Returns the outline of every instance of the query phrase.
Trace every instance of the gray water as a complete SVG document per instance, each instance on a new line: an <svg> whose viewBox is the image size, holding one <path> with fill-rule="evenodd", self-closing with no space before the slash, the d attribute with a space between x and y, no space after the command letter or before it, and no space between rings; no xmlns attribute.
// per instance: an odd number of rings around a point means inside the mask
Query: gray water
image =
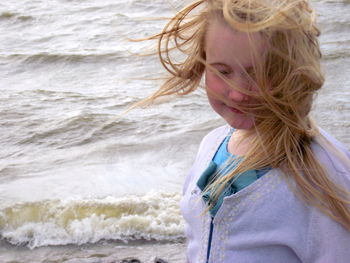
<svg viewBox="0 0 350 263"><path fill-rule="evenodd" d="M204 134L223 123L212 111L202 89L184 98L171 100L147 109L137 109L121 117L116 117L132 103L152 93L162 82L153 79L159 77L162 71L155 57L143 57L134 54L151 51L155 43L131 42L127 38L141 38L159 31L166 21L160 17L169 17L183 5L183 1L161 1L131 0L101 0L11 1L0 2L0 235L3 241L0 245L0 262L75 262L107 262L137 251L146 261L152 257L152 245L175 262L182 262L183 223L178 206L183 180L194 158L199 143ZM349 96L350 72L350 3L346 1L320 1L313 2L318 11L322 34L320 39L323 55L323 65L327 81L317 98L313 113L320 126L332 134L350 148ZM99 261L94 257L100 252Z"/></svg>

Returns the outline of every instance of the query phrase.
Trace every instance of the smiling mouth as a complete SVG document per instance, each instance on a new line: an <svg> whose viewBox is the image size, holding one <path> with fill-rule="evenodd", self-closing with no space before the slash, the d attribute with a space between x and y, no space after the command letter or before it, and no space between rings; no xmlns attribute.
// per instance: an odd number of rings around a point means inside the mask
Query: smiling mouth
<svg viewBox="0 0 350 263"><path fill-rule="evenodd" d="M239 114L243 114L243 112L233 107L228 107L228 109L232 112Z"/></svg>

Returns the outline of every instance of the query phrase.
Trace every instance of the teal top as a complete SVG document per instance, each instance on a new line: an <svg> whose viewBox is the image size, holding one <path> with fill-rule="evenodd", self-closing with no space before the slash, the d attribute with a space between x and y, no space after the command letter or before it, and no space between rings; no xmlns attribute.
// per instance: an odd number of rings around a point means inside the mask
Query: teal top
<svg viewBox="0 0 350 263"><path fill-rule="evenodd" d="M228 142L230 138L233 131L232 129L231 134L224 139L217 151L213 159L207 168L202 174L197 182L198 187L203 191L207 185L213 181L213 176L217 169L221 169L219 177L223 175L234 168L239 162L238 157L228 152L227 148ZM209 211L212 217L214 217L222 204L225 197L236 193L252 183L269 171L269 167L268 169L258 170L250 170L240 174L236 176L228 182L227 186L221 194L218 199L215 205ZM203 199L209 206L213 200L212 200L210 191L208 191L203 194ZM231 167L227 168L227 161L230 157ZM236 165L232 165L233 162Z"/></svg>

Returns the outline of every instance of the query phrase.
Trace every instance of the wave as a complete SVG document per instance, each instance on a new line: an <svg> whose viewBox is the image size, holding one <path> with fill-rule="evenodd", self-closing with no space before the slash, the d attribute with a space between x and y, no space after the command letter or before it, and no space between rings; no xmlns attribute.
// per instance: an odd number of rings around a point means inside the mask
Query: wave
<svg viewBox="0 0 350 263"><path fill-rule="evenodd" d="M99 140L116 134L120 134L130 132L136 128L136 122L125 120L116 120L106 125L111 117L109 114L95 113L82 113L77 116L66 118L51 125L45 129L40 127L36 130L28 133L15 144L20 145L30 144L45 145L52 147L56 147L59 149L63 149L69 147L78 146L98 141ZM27 124L31 125L36 121L34 120L30 120ZM130 145L130 142L126 142L125 145Z"/></svg>
<svg viewBox="0 0 350 263"><path fill-rule="evenodd" d="M344 50L339 50L331 52L326 52L324 53L322 58L327 61L328 60L333 60L345 58L349 58L350 56L350 49L342 49Z"/></svg>
<svg viewBox="0 0 350 263"><path fill-rule="evenodd" d="M350 3L350 1L348 0L319 0L320 2L325 3L343 3L347 4Z"/></svg>
<svg viewBox="0 0 350 263"><path fill-rule="evenodd" d="M42 52L34 54L19 54L21 53L6 55L2 55L2 59L7 59L11 61L20 61L23 63L45 63L68 62L107 62L111 61L115 62L116 60L128 57L130 54L125 51L112 51L114 52L98 53L56 53Z"/></svg>
<svg viewBox="0 0 350 263"><path fill-rule="evenodd" d="M19 20L20 21L25 21L32 20L35 18L29 15L22 15L20 14L7 11L4 12L0 13L0 20L13 19Z"/></svg>
<svg viewBox="0 0 350 263"><path fill-rule="evenodd" d="M2 142L6 141L19 146L26 144L45 145L52 147L69 147L73 145L81 145L86 141L91 142L103 138L130 131L137 127L137 123L133 120L123 117L118 117L117 114L127 107L130 103L136 102L136 99L121 93L114 94L104 93L95 95L93 94L83 94L75 92L68 92L44 90L37 89L30 91L16 92L5 90L4 96L0 96L0 102L7 107L0 107L0 113L3 118L0 122L0 125L16 133L11 135L8 131L2 134ZM56 115L50 110L55 107L66 113L61 115ZM74 109L74 112L68 113Z"/></svg>
<svg viewBox="0 0 350 263"><path fill-rule="evenodd" d="M95 243L101 240L120 240L125 242L144 239L148 240L169 241L182 240L184 236L183 231L183 223L178 204L180 199L180 194L174 194L162 192L150 192L143 196L132 195L123 197L107 197L103 199L87 200L49 200L31 203L21 203L0 210L0 238L14 245L24 245L32 248L50 245L58 245Z"/></svg>

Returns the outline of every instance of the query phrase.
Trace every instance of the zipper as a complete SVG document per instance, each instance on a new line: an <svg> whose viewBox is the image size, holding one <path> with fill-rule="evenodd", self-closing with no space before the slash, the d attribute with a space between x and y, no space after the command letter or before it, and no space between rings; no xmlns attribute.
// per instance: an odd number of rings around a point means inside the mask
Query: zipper
<svg viewBox="0 0 350 263"><path fill-rule="evenodd" d="M212 237L214 225L213 224L213 217L211 216L210 224L210 228L208 242L207 254L206 263L209 263L209 260L211 248Z"/></svg>

